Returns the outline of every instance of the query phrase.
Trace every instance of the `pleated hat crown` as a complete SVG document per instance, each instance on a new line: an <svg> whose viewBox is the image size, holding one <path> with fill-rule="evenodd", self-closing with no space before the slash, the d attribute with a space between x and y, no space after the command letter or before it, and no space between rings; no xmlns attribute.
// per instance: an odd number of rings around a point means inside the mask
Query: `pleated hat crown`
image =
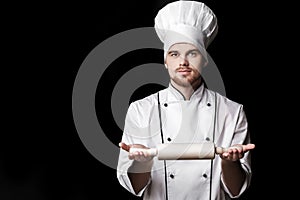
<svg viewBox="0 0 300 200"><path fill-rule="evenodd" d="M202 2L192 1L176 1L168 4L159 10L155 18L155 23L154 27L157 34L159 38L164 44L165 57L167 52L172 45L176 43L190 43L196 46L199 50L203 57L208 61L206 49L214 38L217 33L218 27L217 23L217 19L215 15L211 9Z"/></svg>

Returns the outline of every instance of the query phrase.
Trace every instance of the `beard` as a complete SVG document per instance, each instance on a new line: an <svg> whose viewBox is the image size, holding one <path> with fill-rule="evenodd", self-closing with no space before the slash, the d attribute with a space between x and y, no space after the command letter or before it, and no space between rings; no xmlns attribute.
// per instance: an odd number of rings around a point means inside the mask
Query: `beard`
<svg viewBox="0 0 300 200"><path fill-rule="evenodd" d="M171 80L179 86L184 87L190 87L192 86L194 88L200 85L201 81L201 76L199 72L200 71L197 71L193 70L193 73L189 75L185 76L186 75L180 75L178 74L171 77Z"/></svg>

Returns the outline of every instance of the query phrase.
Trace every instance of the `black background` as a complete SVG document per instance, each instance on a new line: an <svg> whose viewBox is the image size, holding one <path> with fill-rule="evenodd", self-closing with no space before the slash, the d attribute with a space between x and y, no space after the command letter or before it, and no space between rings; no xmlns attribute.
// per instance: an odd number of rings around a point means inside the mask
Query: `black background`
<svg viewBox="0 0 300 200"><path fill-rule="evenodd" d="M18 3L6 5L3 10L9 11L4 14L3 35L3 74L3 117L3 131L1 135L0 170L0 200L33 200L60 199L85 200L111 198L136 199L118 184L115 170L104 165L97 160L86 150L77 133L72 117L72 91L77 72L86 56L102 41L122 31L140 27L152 27L154 18L158 9L170 1L135 1L104 1L96 4L80 1L76 3ZM252 141L257 145L253 152L253 180L250 188L241 199L257 199L262 196L280 192L289 180L284 173L283 159L278 159L278 153L269 154L273 143L278 149L278 134L279 120L276 116L280 110L274 101L280 90L280 84L273 84L280 81L281 76L276 75L277 68L272 61L278 57L278 53L272 52L274 46L273 33L278 30L274 25L278 23L280 17L270 4L261 5L259 1L222 1L210 0L204 1L218 16L219 33L207 50L220 70L226 89L226 97L243 104L248 118ZM112 132L104 132L116 146L121 137L121 132L112 126ZM128 58L127 66L154 61L145 56L136 56L137 61ZM110 125L110 119L104 117L107 111L97 106L99 118L105 120L106 127ZM98 91L105 96L97 97L97 105L101 104L101 98L110 98L109 93ZM119 77L121 71L115 70L112 77ZM155 62L161 58L154 58Z"/></svg>

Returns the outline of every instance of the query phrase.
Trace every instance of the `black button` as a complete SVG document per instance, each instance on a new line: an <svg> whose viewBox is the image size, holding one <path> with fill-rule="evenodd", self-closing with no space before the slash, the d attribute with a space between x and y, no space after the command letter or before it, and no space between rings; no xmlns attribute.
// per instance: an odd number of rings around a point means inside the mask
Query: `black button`
<svg viewBox="0 0 300 200"><path fill-rule="evenodd" d="M170 176L173 180L174 176L173 173L172 175L171 173Z"/></svg>
<svg viewBox="0 0 300 200"><path fill-rule="evenodd" d="M210 103L206 103L208 104L206 105L210 107L212 105Z"/></svg>
<svg viewBox="0 0 300 200"><path fill-rule="evenodd" d="M203 177L206 178L207 178L207 174L203 174Z"/></svg>
<svg viewBox="0 0 300 200"><path fill-rule="evenodd" d="M170 143L171 140L172 139L168 137L167 139Z"/></svg>
<svg viewBox="0 0 300 200"><path fill-rule="evenodd" d="M164 106L167 107L169 105L166 103L164 103Z"/></svg>
<svg viewBox="0 0 300 200"><path fill-rule="evenodd" d="M210 138L208 137L205 138L206 141L210 141Z"/></svg>

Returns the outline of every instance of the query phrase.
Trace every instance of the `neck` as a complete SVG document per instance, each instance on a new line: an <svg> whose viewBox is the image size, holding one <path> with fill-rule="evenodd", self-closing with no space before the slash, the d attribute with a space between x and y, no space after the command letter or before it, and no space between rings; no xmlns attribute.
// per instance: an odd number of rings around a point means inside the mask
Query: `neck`
<svg viewBox="0 0 300 200"><path fill-rule="evenodd" d="M190 100L191 97L195 90L196 90L200 87L201 83L201 79L199 79L191 85L179 85L175 83L175 82L171 80L171 83L173 86L175 88L184 96L185 100Z"/></svg>

